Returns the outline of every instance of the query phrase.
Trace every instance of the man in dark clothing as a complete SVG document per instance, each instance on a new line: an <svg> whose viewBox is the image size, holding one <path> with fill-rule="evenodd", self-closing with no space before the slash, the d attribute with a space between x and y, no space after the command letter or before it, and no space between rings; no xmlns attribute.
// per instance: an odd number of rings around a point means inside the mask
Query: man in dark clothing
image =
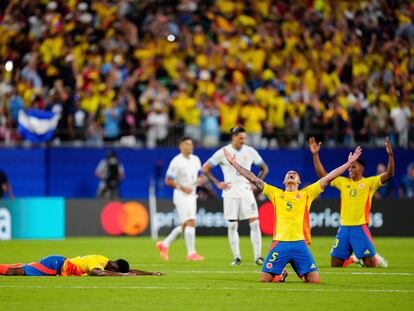
<svg viewBox="0 0 414 311"><path fill-rule="evenodd" d="M101 179L101 181L98 188L97 195L100 198L115 198L119 197L119 188L120 182L124 179L125 175L124 167L117 157L115 151L109 150L106 158L101 160L98 165L95 172L96 176Z"/></svg>
<svg viewBox="0 0 414 311"><path fill-rule="evenodd" d="M0 198L3 198L5 193L7 193L9 198L14 198L11 185L8 181L7 175L6 175L4 171L0 170Z"/></svg>

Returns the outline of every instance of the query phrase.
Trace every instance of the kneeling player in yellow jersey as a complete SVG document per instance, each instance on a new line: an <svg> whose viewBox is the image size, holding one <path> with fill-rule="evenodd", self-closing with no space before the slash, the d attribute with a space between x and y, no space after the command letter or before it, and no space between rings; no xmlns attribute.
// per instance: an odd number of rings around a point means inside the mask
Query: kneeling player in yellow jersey
<svg viewBox="0 0 414 311"><path fill-rule="evenodd" d="M284 282L287 276L287 272L284 268L289 263L301 279L309 283L319 283L320 279L317 267L307 245L310 244L310 233L309 210L312 202L324 189L331 181L346 171L359 157L362 151L361 147L356 147L354 154L350 153L347 162L334 170L316 182L300 190L298 189L301 182L299 174L294 171L287 172L284 180L285 190L269 185L249 171L238 164L235 157L225 150L224 151L225 157L236 170L265 194L273 204L275 213L274 241L263 265L260 280L262 282Z"/></svg>
<svg viewBox="0 0 414 311"><path fill-rule="evenodd" d="M93 276L128 276L151 275L159 276L164 274L160 272L150 272L133 269L130 269L129 264L126 260L120 259L112 261L105 257L100 255L94 255L80 256L73 258L68 258L57 255L52 255L44 258L37 262L26 264L0 264L0 275L13 276L54 276L58 275L65 276L84 276L88 275Z"/></svg>
<svg viewBox="0 0 414 311"><path fill-rule="evenodd" d="M331 267L344 267L351 263L356 261L355 257L351 255L353 251L356 257L361 259L366 267L387 267L388 264L386 260L376 253L371 235L368 227L369 223L372 198L376 190L394 176L394 160L392 147L387 136L385 144L388 159L387 170L382 174L365 178L363 175L365 164L364 160L359 159L349 167L349 178L343 177L339 177L332 181L330 185L340 190L340 226L337 233L331 253ZM309 141L310 149L313 155L313 161L316 172L320 178L327 174L322 164L318 155L321 143L317 143L312 136Z"/></svg>

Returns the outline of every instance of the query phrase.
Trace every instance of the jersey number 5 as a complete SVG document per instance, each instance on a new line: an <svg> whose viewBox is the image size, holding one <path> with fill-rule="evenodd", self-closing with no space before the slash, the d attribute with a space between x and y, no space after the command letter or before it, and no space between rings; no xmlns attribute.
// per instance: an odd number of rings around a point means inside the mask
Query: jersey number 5
<svg viewBox="0 0 414 311"><path fill-rule="evenodd" d="M277 252L273 252L272 254L272 258L268 260L270 261L268 262L274 262L276 259L278 255L278 253Z"/></svg>

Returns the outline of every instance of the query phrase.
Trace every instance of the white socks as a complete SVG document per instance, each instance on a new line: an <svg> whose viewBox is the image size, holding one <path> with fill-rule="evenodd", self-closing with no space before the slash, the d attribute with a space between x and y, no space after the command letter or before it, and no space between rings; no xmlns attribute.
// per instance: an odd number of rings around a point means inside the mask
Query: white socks
<svg viewBox="0 0 414 311"><path fill-rule="evenodd" d="M195 227L187 226L186 225L184 232L184 236L186 244L187 250L187 255L189 255L195 253Z"/></svg>
<svg viewBox="0 0 414 311"><path fill-rule="evenodd" d="M254 260L257 260L260 256L261 258L262 248L262 241L260 228L259 224L259 220L255 220L255 221L249 223L250 229L250 237L253 249L254 255Z"/></svg>
<svg viewBox="0 0 414 311"><path fill-rule="evenodd" d="M182 232L182 228L180 224L179 226L175 227L165 239L163 242L164 246L165 245L168 249L172 243L173 242L177 239Z"/></svg>
<svg viewBox="0 0 414 311"><path fill-rule="evenodd" d="M233 254L233 258L241 258L240 253L239 241L238 226L238 222L236 221L229 221L228 224L228 237L231 250Z"/></svg>

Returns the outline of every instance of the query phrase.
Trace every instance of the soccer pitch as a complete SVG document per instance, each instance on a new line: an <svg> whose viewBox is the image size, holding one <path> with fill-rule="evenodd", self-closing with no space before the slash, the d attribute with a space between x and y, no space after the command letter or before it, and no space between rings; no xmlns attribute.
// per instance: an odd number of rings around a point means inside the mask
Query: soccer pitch
<svg viewBox="0 0 414 311"><path fill-rule="evenodd" d="M126 258L134 268L150 271L161 271L167 274L161 277L150 276L136 277L0 277L0 310L72 310L254 310L350 310L354 309L367 310L414 310L414 238L374 238L377 250L388 260L389 269L368 269L352 266L342 269L334 269L329 267L330 260L329 253L333 237L314 237L311 250L319 267L321 278L321 285L304 284L297 278L292 269L288 267L290 274L285 284L263 284L258 282L260 267L253 265L251 245L248 237L241 237L242 265L235 267L230 267L231 257L226 237L197 237L197 246L198 252L206 257L205 262L186 262L185 257L185 247L183 238L171 246L170 262L163 262L160 258L154 242L148 238L73 238L62 241L0 241L0 263L29 262L38 260L46 255L59 254L69 257L92 254L101 254L113 259ZM271 241L269 237L264 237L264 256Z"/></svg>

